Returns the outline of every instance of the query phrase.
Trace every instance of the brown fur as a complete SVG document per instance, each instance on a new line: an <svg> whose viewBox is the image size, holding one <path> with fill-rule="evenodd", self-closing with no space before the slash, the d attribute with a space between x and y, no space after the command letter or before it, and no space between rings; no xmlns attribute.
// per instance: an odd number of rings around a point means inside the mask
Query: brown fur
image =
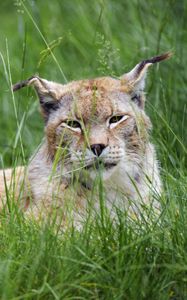
<svg viewBox="0 0 187 300"><path fill-rule="evenodd" d="M32 77L28 80L17 84L13 87L15 91L27 85L34 85L40 100L42 112L46 122L44 142L36 154L32 157L26 170L22 167L16 169L14 180L16 184L16 194L19 193L20 184L24 182L23 202L22 206L26 209L27 213L38 217L45 216L45 208L49 212L62 210L63 224L67 219L67 213L69 205L73 207L75 223L79 222L85 212L94 182L98 175L98 155L104 166L102 173L106 198L106 204L110 210L115 205L121 208L126 207L138 212L142 203L149 204L153 195L153 189L158 195L161 191L161 185L154 147L149 141L149 134L151 123L144 110L145 97L143 93L144 83L147 67L156 62L168 58L169 54L146 60L137 65L133 70L118 79L107 77L85 80L74 81L64 85L36 77ZM0 191L1 199L5 199L5 186L3 176L5 174L7 186L11 188L12 170L6 170L0 173ZM99 205L97 188L95 194L94 206L97 210ZM135 200L135 206L129 204L129 199ZM117 190L122 195L116 196Z"/></svg>

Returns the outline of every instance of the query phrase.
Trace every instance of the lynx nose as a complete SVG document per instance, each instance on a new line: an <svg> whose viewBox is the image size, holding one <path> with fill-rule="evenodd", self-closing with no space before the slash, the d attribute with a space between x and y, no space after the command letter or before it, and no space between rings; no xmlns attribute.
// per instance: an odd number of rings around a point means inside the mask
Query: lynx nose
<svg viewBox="0 0 187 300"><path fill-rule="evenodd" d="M102 152L106 147L106 145L102 144L92 144L90 147L92 151L96 156L100 156Z"/></svg>

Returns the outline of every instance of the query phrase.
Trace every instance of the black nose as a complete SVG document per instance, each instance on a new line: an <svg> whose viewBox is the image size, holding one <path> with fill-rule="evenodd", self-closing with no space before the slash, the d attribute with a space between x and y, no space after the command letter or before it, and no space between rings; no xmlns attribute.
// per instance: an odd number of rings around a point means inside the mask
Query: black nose
<svg viewBox="0 0 187 300"><path fill-rule="evenodd" d="M90 147L92 151L96 156L100 156L102 152L105 148L106 146L103 144L92 144Z"/></svg>

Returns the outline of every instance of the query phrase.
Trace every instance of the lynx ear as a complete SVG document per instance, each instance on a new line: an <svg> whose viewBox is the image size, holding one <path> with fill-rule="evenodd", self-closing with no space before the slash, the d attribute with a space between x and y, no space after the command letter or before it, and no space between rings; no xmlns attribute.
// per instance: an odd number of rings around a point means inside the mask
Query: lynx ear
<svg viewBox="0 0 187 300"><path fill-rule="evenodd" d="M26 80L18 83L14 85L13 86L13 91L16 91L24 87L32 85L34 86L36 90L39 97L40 103L44 117L47 119L49 114L52 110L56 110L59 106L60 102L59 102L61 94L63 89L63 85L40 78L38 76L34 76Z"/></svg>
<svg viewBox="0 0 187 300"><path fill-rule="evenodd" d="M134 95L132 98L132 100L136 99L135 100L139 106L143 106L143 105L140 98L139 93L144 90L145 85L145 81L147 70L152 64L159 62L163 60L169 59L172 55L172 54L173 53L169 52L146 60L144 60L138 64L129 72L121 76L122 84L124 81L124 84L128 86L129 91ZM138 96L135 94L138 93Z"/></svg>

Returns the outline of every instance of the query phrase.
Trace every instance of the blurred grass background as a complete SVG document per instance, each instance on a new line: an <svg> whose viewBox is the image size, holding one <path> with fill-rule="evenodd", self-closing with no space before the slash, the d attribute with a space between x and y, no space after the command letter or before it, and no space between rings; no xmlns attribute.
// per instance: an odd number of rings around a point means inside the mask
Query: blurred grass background
<svg viewBox="0 0 187 300"><path fill-rule="evenodd" d="M187 149L187 115L186 92L187 74L186 70L187 60L187 4L186 0L148 1L140 0L123 1L105 0L91 1L75 0L33 1L8 0L0 2L0 35L1 39L0 50L1 63L0 72L0 153L3 163L6 167L27 162L43 136L43 121L40 116L37 98L31 87L12 95L10 88L11 84L27 78L37 73L44 78L64 83L71 80L106 75L119 75L128 71L141 60L171 50L175 53L171 59L151 68L147 80L147 99L146 109L153 123L153 131L152 138L156 146L162 169L162 174L165 190L164 197L167 204L159 225L151 224L121 222L117 228L108 223L104 228L99 225L84 229L82 233L69 232L60 238L53 235L48 227L42 232L37 226L29 225L19 218L2 218L0 229L1 246L0 251L0 299L159 299L186 300L187 296L186 254L187 248L186 236L187 228ZM22 138L23 150L21 150L20 133Z"/></svg>

